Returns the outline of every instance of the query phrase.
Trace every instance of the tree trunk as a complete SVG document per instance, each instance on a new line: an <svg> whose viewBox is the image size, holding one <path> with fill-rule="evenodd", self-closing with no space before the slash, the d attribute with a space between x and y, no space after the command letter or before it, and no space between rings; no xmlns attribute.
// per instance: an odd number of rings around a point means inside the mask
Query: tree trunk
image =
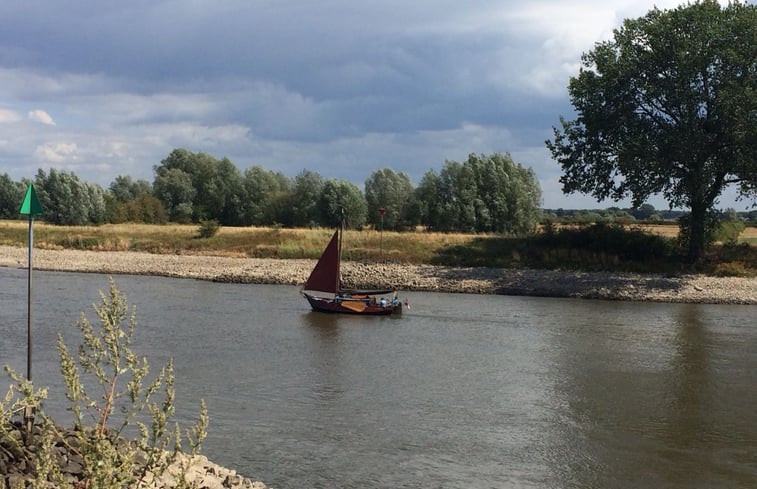
<svg viewBox="0 0 757 489"><path fill-rule="evenodd" d="M701 261L704 256L706 240L706 228L707 210L706 206L694 205L691 210L689 226L688 259L689 263L697 263Z"/></svg>

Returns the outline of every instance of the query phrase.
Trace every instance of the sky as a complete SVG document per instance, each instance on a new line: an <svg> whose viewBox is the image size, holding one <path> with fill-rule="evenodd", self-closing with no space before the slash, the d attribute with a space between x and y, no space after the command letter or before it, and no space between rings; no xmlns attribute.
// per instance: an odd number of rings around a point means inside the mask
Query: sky
<svg viewBox="0 0 757 489"><path fill-rule="evenodd" d="M349 180L362 189L371 172L384 168L406 173L416 186L428 170L440 171L446 160L464 162L470 154L509 153L516 162L533 169L542 188L544 208L598 208L630 205L627 201L598 203L591 195L563 194L559 181L561 170L544 145L562 116L574 118L567 91L569 78L578 74L581 55L608 38L624 19L644 16L651 8L674 8L682 2L630 0L412 0L132 0L112 3L86 0L3 0L0 4L0 171L17 180L51 168L73 172L83 180L108 187L118 174L154 181L153 169L177 147L230 159L241 171L256 165L293 177L307 168L325 177ZM732 190L721 197L721 206L747 210L753 202L735 201ZM668 208L664 200L651 200L655 208Z"/></svg>

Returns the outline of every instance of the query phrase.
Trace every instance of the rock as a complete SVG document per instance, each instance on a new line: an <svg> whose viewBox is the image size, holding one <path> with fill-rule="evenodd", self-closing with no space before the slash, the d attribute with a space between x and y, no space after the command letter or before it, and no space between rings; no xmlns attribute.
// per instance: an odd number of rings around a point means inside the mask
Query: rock
<svg viewBox="0 0 757 489"><path fill-rule="evenodd" d="M243 488L266 489L264 483L252 481L238 474L235 470L225 468L211 462L204 456L198 455L191 458L186 455L180 455L174 463L158 476L148 470L145 474L142 487L149 489L171 489L177 485L177 478L183 473L185 482L191 487L212 489L233 488ZM0 437L0 476L0 489L25 489L33 468L25 460L32 460L37 447L33 445L29 448L23 447L23 454L11 452L7 447L14 446L14 441ZM79 486L85 469L84 462L80 454L65 443L60 442L51 449L62 476L72 487ZM67 442L76 439L76 433L70 430L57 428ZM20 437L19 426L9 430L7 435L16 440ZM114 443L124 449L129 442L124 439L117 439ZM135 460L146 460L145 457L136 456Z"/></svg>

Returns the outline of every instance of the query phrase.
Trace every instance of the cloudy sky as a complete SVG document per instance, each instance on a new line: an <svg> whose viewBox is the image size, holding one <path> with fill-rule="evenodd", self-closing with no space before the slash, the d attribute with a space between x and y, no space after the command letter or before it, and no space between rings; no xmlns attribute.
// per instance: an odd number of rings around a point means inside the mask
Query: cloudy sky
<svg viewBox="0 0 757 489"><path fill-rule="evenodd" d="M177 147L229 158L241 171L255 164L293 177L304 169L355 182L360 188L374 170L388 167L408 174L415 185L429 168L438 172L446 160L464 161L469 153L509 152L516 161L534 169L541 183L546 208L584 208L613 206L579 194L563 195L558 181L560 170L543 145L560 115L573 116L566 89L569 77L577 73L581 53L590 50L597 41L608 39L624 18L641 16L654 6L671 9L682 2L662 0L453 0L131 0L113 3L85 0L3 0L0 6L0 171L18 180L52 167L73 172L83 179L107 187L118 174L153 181L153 167ZM745 210L748 203L733 203L727 195L721 202ZM662 200L653 202L658 209L667 207Z"/></svg>

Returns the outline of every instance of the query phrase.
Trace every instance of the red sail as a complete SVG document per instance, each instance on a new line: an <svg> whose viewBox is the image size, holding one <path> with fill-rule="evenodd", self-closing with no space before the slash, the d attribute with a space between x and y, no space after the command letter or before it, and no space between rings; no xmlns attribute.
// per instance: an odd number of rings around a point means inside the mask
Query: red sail
<svg viewBox="0 0 757 489"><path fill-rule="evenodd" d="M322 292L337 293L339 288L339 229L334 234L304 285L304 290L318 291Z"/></svg>

